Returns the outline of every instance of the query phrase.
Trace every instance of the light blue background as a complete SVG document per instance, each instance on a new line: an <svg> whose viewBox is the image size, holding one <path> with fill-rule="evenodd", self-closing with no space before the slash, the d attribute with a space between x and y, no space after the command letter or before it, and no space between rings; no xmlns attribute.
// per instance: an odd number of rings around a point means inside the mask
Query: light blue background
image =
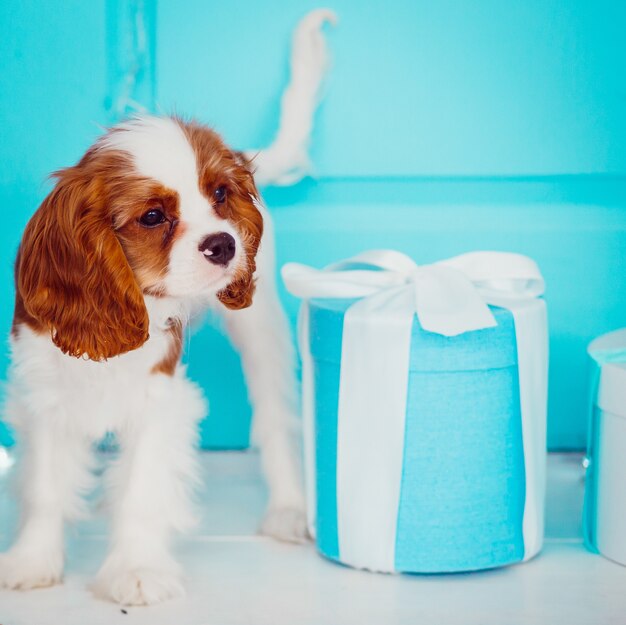
<svg viewBox="0 0 626 625"><path fill-rule="evenodd" d="M276 221L279 263L292 260L321 265L369 247L395 247L424 262L478 248L519 251L536 257L547 279L552 349L549 442L552 448L582 447L585 435L585 345L595 335L626 325L626 40L626 2L561 0L466 0L371 2L341 0L329 4L340 16L340 25L327 31L334 60L311 147L317 176L291 189L268 189L264 195ZM0 333L7 335L12 314L12 263L22 228L49 188L45 177L54 169L74 163L113 115L108 108L124 61L125 37L123 17L133 3L128 0L45 2L8 0L0 4L0 196L3 218L0 236ZM241 0L228 3L145 1L150 66L137 90L144 103L155 101L160 110L190 114L210 123L238 148L261 147L270 140L277 124L280 93L288 78L289 36L299 17L315 3ZM226 351L227 369L206 370L199 357L227 343L219 329L203 329L191 340L190 371L208 389L213 411L203 430L206 446L246 447L249 413L235 354ZM293 319L296 300L284 297ZM7 357L1 354L0 371L5 371Z"/></svg>

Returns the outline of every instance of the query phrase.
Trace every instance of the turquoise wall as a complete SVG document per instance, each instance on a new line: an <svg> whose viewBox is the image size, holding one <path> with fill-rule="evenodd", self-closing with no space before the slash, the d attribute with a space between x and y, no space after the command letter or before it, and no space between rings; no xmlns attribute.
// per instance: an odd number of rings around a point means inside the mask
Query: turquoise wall
<svg viewBox="0 0 626 625"><path fill-rule="evenodd" d="M401 0L383 1L334 0L327 5L338 13L340 24L328 32L334 65L318 121L312 153L319 179L347 177L500 176L608 173L623 174L626 170L626 45L623 34L626 21L626 3L620 0L436 0ZM161 0L158 4L158 99L166 111L175 108L211 121L232 143L249 147L267 144L277 123L279 93L287 80L289 43L292 28L303 12L326 4L308 0L235 1L224 3L186 0L184 12L177 1Z"/></svg>
<svg viewBox="0 0 626 625"><path fill-rule="evenodd" d="M477 248L512 250L535 256L547 277L551 332L549 443L552 448L582 447L585 434L585 345L594 335L626 325L626 43L622 33L626 18L626 2L560 0L465 0L370 2L339 0L331 3L341 22L327 33L334 59L311 147L316 177L289 189L267 189L264 195L276 222L279 262L295 260L320 266L368 247L396 247L423 263ZM0 240L0 330L6 336L12 315L12 262L22 228L48 190L47 173L76 161L98 132L117 115L121 81L133 48L133 16L142 7L146 39L133 96L147 107L193 115L217 128L234 147L245 148L267 145L276 129L280 94L287 81L290 32L301 15L317 4L308 1L242 0L226 3L188 2L127 0L43 2L8 0L0 5L0 200L5 215ZM239 362L219 326L198 329L187 352L191 374L205 386L213 409L202 430L205 447L245 447L248 441L249 412ZM213 371L202 356L219 348L229 365ZM282 292L289 314L294 319L297 302ZM0 356L0 378L8 363L4 352Z"/></svg>

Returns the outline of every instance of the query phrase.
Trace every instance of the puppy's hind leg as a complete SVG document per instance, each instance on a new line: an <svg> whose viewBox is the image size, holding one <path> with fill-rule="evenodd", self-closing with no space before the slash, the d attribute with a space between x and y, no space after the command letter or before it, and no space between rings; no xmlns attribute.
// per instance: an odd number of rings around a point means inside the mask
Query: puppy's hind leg
<svg viewBox="0 0 626 625"><path fill-rule="evenodd" d="M18 424L18 449L20 453L20 493L22 501L21 525L17 539L9 551L0 555L0 587L23 590L52 585L61 581L64 561L63 520L79 518L85 515L85 503L81 495L92 485L92 476L90 471L91 451L88 440L65 426L65 420L61 414L29 415L19 402L13 400L10 404L10 412L20 411L12 420Z"/></svg>
<svg viewBox="0 0 626 625"><path fill-rule="evenodd" d="M270 225L266 217L266 232L257 261L259 272L256 291L251 308L238 311L225 311L225 317L230 336L241 354L243 367L254 412L252 435L253 441L259 448L263 471L269 488L269 504L261 529L264 534L290 542L302 542L308 538L300 456L300 421L297 415L297 386L294 368L294 353L287 320L278 298L274 282L273 247Z"/></svg>

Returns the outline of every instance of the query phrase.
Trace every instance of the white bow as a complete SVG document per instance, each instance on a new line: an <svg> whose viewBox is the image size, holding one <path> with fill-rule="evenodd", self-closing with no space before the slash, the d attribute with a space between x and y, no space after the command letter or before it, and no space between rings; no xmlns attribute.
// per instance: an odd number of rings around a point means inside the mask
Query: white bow
<svg viewBox="0 0 626 625"><path fill-rule="evenodd" d="M377 308L386 307L391 302L408 302L417 315L421 325L425 330L447 336L454 336L466 332L495 326L496 322L487 304L514 300L533 299L542 295L545 287L539 268L532 259L519 254L496 252L475 252L465 254L432 264L419 266L408 256L392 250L379 250L366 252L320 270L296 263L288 263L282 267L282 276L288 290L302 299L321 298L368 298Z"/></svg>

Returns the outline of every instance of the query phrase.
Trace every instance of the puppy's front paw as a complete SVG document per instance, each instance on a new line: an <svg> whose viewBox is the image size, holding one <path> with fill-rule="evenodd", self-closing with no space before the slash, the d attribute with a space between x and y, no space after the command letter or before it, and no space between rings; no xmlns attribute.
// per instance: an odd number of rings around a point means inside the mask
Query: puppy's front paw
<svg viewBox="0 0 626 625"><path fill-rule="evenodd" d="M135 567L113 566L105 564L96 579L92 587L94 594L104 599L131 606L151 605L184 595L184 588L178 572L148 567Z"/></svg>
<svg viewBox="0 0 626 625"><path fill-rule="evenodd" d="M307 527L306 513L303 509L288 507L270 507L268 510L261 526L261 533L282 541L296 543L303 543L311 539Z"/></svg>
<svg viewBox="0 0 626 625"><path fill-rule="evenodd" d="M0 588L4 588L16 590L27 590L46 587L62 582L63 556L60 551L42 551L37 553L19 549L14 549L0 555Z"/></svg>

